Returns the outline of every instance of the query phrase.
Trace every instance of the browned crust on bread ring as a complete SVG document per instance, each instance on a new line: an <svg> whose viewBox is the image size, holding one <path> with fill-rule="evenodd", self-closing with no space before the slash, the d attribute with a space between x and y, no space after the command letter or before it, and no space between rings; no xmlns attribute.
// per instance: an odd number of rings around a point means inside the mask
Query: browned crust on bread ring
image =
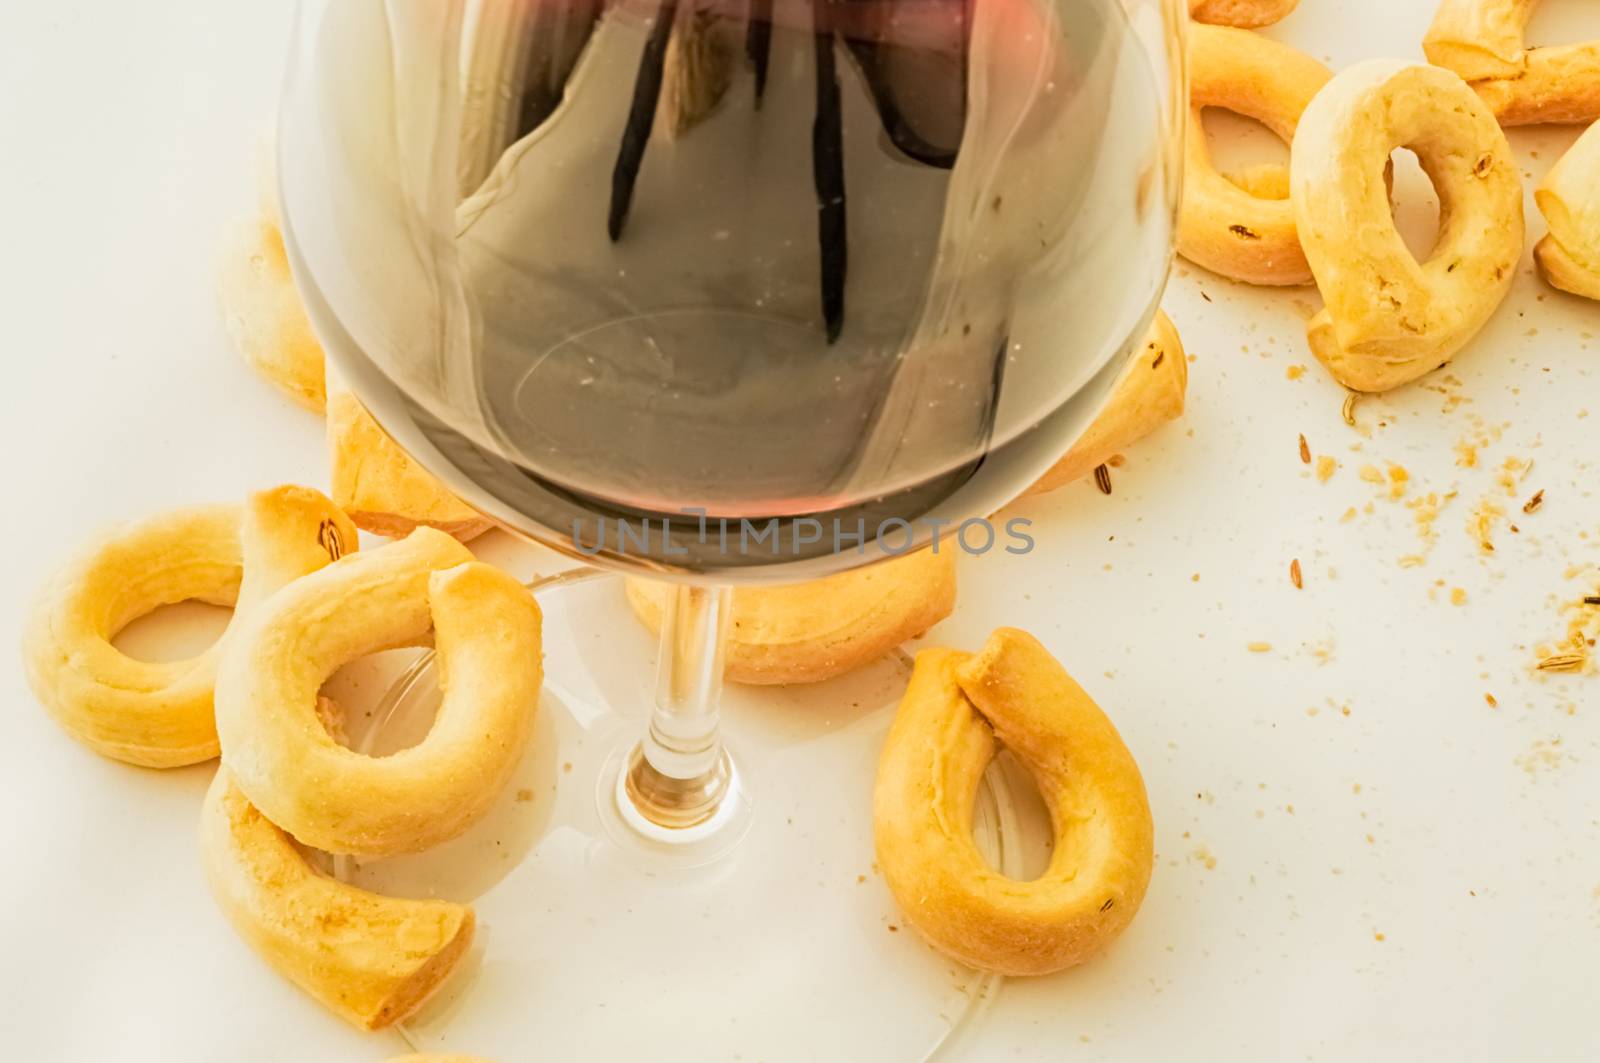
<svg viewBox="0 0 1600 1063"><path fill-rule="evenodd" d="M1359 63L1336 75L1305 111L1291 151L1291 193L1300 239L1326 305L1308 324L1312 351L1342 385L1363 392L1382 391L1404 384L1448 363L1485 325L1509 290L1524 241L1523 196L1519 173L1503 131L1477 96L1456 75L1442 68L1399 60L1379 59ZM1428 260L1418 263L1396 230L1385 175L1392 152L1401 146L1414 149L1440 197L1440 230Z"/></svg>
<svg viewBox="0 0 1600 1063"><path fill-rule="evenodd" d="M874 797L874 821L878 864L906 919L939 949L968 965L1009 975L1042 975L1084 962L1127 928L1144 898L1153 868L1153 826L1140 769L1108 718L1031 634L1004 628L995 632L978 655L936 648L921 652L880 758ZM979 782L999 740L1032 772L1049 809L1056 838L1050 864L1037 880L1023 882L1005 877L984 861L973 840L973 808Z"/></svg>
<svg viewBox="0 0 1600 1063"><path fill-rule="evenodd" d="M1191 27L1189 45L1191 104L1185 154L1185 184L1179 223L1178 250L1188 259L1223 276L1260 285L1296 285L1309 283L1313 278L1299 244L1292 205L1285 198L1263 198L1218 172L1212 164L1201 116L1203 107L1221 107L1260 121L1287 144L1291 142L1303 110L1332 75L1322 64L1288 46L1245 30L1199 25Z"/></svg>
<svg viewBox="0 0 1600 1063"><path fill-rule="evenodd" d="M1188 0L1189 13L1195 22L1244 28L1255 28L1276 23L1294 11L1300 0Z"/></svg>

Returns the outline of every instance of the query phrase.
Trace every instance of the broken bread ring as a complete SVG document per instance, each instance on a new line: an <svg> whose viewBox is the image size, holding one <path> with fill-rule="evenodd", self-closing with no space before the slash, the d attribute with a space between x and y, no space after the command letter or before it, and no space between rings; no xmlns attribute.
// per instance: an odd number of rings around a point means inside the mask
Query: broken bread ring
<svg viewBox="0 0 1600 1063"><path fill-rule="evenodd" d="M1212 166L1201 119L1202 107L1220 106L1260 121L1287 143L1291 141L1301 112L1331 75L1325 66L1286 45L1247 31L1215 26L1197 25L1190 28L1189 47L1192 103L1186 147L1185 191L1180 216L1179 251L1194 262L1221 275L1256 284L1283 285L1307 283L1312 279L1297 239L1292 210L1283 194L1287 173L1277 166L1257 168L1235 179L1220 174Z"/></svg>
<svg viewBox="0 0 1600 1063"><path fill-rule="evenodd" d="M142 766L168 769L216 758L219 748L213 710L213 692L221 647L236 634L244 616L282 586L357 548L357 531L345 515L318 491L287 486L255 494L244 506L218 505L182 509L119 527L83 551L48 582L35 605L23 639L26 669L33 691L55 719L75 739L107 757ZM220 641L198 657L174 662L139 661L122 653L110 642L129 622L158 608L190 599L235 608L235 615Z"/></svg>
<svg viewBox="0 0 1600 1063"><path fill-rule="evenodd" d="M1040 975L1082 963L1128 927L1144 898L1153 868L1153 826L1140 769L1108 718L1034 637L1020 630L1001 628L976 656L943 648L921 651L880 757L874 796L874 823L878 864L905 917L938 949L971 966L1008 975ZM973 807L980 782L999 740L1033 773L1050 813L1056 839L1050 864L1038 879L1025 882L1008 878L990 867L973 843Z"/></svg>
<svg viewBox="0 0 1600 1063"><path fill-rule="evenodd" d="M1188 7L1192 19L1197 23L1247 28L1254 28L1274 24L1290 14L1297 6L1299 0L1189 0Z"/></svg>
<svg viewBox="0 0 1600 1063"><path fill-rule="evenodd" d="M1556 288L1600 301L1600 121L1590 127L1548 173L1535 191L1535 199L1548 224L1549 234L1535 247L1535 261L1544 279Z"/></svg>
<svg viewBox="0 0 1600 1063"><path fill-rule="evenodd" d="M1422 44L1431 63L1451 70L1467 80L1504 126L1544 123L1585 123L1600 119L1600 42L1527 48L1524 31L1539 0L1442 0Z"/></svg>
<svg viewBox="0 0 1600 1063"><path fill-rule="evenodd" d="M926 549L821 579L792 585L739 587L734 590L725 665L725 679L739 683L765 685L819 682L864 666L947 617L954 607L956 592L956 552L946 544L941 550ZM657 634L670 585L631 578L626 581L626 595L636 616Z"/></svg>
<svg viewBox="0 0 1600 1063"><path fill-rule="evenodd" d="M1196 24L1188 31L1191 104L1185 148L1184 190L1179 217L1178 251L1196 264L1229 278L1259 285L1301 285L1313 279L1299 244L1292 205L1286 199L1259 197L1213 168L1202 121L1202 107L1220 107L1258 120L1287 144L1292 142L1301 113L1332 75L1325 66L1291 47L1246 30Z"/></svg>
<svg viewBox="0 0 1600 1063"><path fill-rule="evenodd" d="M435 527L465 542L488 530L493 524L448 491L397 445L334 373L328 377L327 416L331 471L330 494L360 528L389 538L402 538L421 526Z"/></svg>
<svg viewBox="0 0 1600 1063"><path fill-rule="evenodd" d="M1504 133L1488 110L1456 75L1439 67L1380 58L1356 64L1337 75L1304 111L1291 151L1291 196L1301 242L1326 305L1307 325L1311 349L1342 385L1361 392L1383 391L1415 379L1447 363L1487 322L1508 292L1524 240L1521 182ZM1440 231L1430 258L1419 264L1396 231L1384 175L1393 150L1412 148L1440 198Z"/></svg>
<svg viewBox="0 0 1600 1063"><path fill-rule="evenodd" d="M1187 381L1187 359L1179 334L1164 312L1158 311L1142 349L1115 383L1110 399L1074 446L1025 492L1025 496L1041 493L1080 480L1117 453L1183 413Z"/></svg>
<svg viewBox="0 0 1600 1063"><path fill-rule="evenodd" d="M298 403L319 413L325 406L324 353L314 334L293 283L281 231L272 221L244 217L226 228L219 258L217 289L226 327L237 349L249 364Z"/></svg>
<svg viewBox="0 0 1600 1063"><path fill-rule="evenodd" d="M403 541L346 559L295 583L254 613L221 658L217 689L217 721L225 763L253 805L302 843L334 853L377 856L420 851L458 836L486 813L520 761L530 733L542 679L540 610L528 590L499 569L474 561L465 547L436 529L422 528ZM317 719L317 692L340 666L367 653L424 643L432 630L444 697L431 731L417 744L387 757L366 757L337 743Z"/></svg>
<svg viewBox="0 0 1600 1063"><path fill-rule="evenodd" d="M287 835L259 812L223 766L218 771L205 798L200 825L200 847L205 874L216 902L237 933L279 973L337 1015L360 1028L376 1031L413 1013L440 987L467 953L474 937L475 917L471 908L444 901L389 898L342 883L312 869Z"/></svg>

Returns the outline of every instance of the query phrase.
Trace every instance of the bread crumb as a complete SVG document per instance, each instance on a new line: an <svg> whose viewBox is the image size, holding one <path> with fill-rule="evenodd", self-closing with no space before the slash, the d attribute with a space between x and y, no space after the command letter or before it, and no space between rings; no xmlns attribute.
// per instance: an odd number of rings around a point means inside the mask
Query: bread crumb
<svg viewBox="0 0 1600 1063"><path fill-rule="evenodd" d="M1270 652L1272 648L1270 643L1262 641L1252 641L1246 647L1249 652L1256 653L1263 653Z"/></svg>
<svg viewBox="0 0 1600 1063"><path fill-rule="evenodd" d="M1326 455L1317 456L1315 474L1318 481L1324 483L1328 482L1337 470L1338 464L1333 457Z"/></svg>
<svg viewBox="0 0 1600 1063"><path fill-rule="evenodd" d="M1306 365L1295 364L1288 367L1286 371L1286 378L1292 381L1299 379L1304 376L1307 371Z"/></svg>
<svg viewBox="0 0 1600 1063"><path fill-rule="evenodd" d="M1450 593L1450 600L1452 605L1461 606L1466 603L1468 596L1464 588L1458 587L1453 587Z"/></svg>

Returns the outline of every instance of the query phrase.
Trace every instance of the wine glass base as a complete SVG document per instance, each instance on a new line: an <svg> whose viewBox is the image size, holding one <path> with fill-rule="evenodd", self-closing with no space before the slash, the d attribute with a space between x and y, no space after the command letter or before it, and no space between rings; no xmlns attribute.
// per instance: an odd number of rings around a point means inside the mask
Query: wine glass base
<svg viewBox="0 0 1600 1063"><path fill-rule="evenodd" d="M903 653L830 683L788 688L727 687L723 704L723 735L739 766L739 792L718 828L689 845L657 842L624 821L615 783L646 722L653 689L653 640L629 613L618 579L560 584L559 599L546 594L546 683L535 734L519 771L490 815L462 837L426 853L383 860L337 859L334 873L366 888L401 896L439 896L474 904L480 931L471 956L435 999L400 1029L417 1050L473 1053L493 1059L808 1060L920 1060L940 1054L973 1029L1000 986L1000 978L968 969L931 949L903 920L873 861L872 792L878 752L910 670ZM1042 853L1015 775L993 769L980 789L975 836L997 867L1021 878ZM426 732L440 696L425 661L405 679L352 743L377 755L405 747Z"/></svg>

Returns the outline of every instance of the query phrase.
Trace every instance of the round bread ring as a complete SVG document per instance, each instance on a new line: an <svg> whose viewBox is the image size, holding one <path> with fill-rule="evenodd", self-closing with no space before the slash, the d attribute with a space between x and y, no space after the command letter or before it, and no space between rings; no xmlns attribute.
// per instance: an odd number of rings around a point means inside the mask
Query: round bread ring
<svg viewBox="0 0 1600 1063"><path fill-rule="evenodd" d="M242 624L241 618L281 587L357 547L358 533L346 516L324 496L309 488L286 486L256 494L244 505L195 506L119 527L83 551L48 582L34 606L22 643L30 686L48 711L72 737L107 757L142 766L166 769L216 758L219 748L213 710L213 693L220 650ZM131 621L160 607L189 600L234 607L236 614L218 643L196 658L170 663L130 659L110 642Z"/></svg>
<svg viewBox="0 0 1600 1063"><path fill-rule="evenodd" d="M1486 324L1509 290L1524 241L1521 181L1503 131L1476 95L1455 74L1434 66L1380 58L1356 64L1337 75L1304 112L1291 151L1291 196L1301 242L1326 304L1307 326L1311 349L1340 383L1356 391L1375 392L1397 387L1445 365ZM1439 237L1428 261L1418 264L1395 228L1384 174L1393 151L1402 146L1414 149L1440 197Z"/></svg>
<svg viewBox="0 0 1600 1063"><path fill-rule="evenodd" d="M1292 205L1285 199L1259 197L1213 168L1202 120L1202 107L1218 106L1258 120L1287 144L1292 141L1302 112L1332 75L1324 65L1290 47L1246 30L1196 24L1190 28L1189 45L1191 104L1186 142L1184 188L1179 223L1178 250L1200 266L1230 278L1260 285L1299 285L1311 282L1312 274L1299 244Z"/></svg>
<svg viewBox="0 0 1600 1063"><path fill-rule="evenodd" d="M253 805L302 843L334 853L379 856L420 851L456 837L485 814L514 771L528 741L542 680L540 610L527 589L501 570L473 561L467 549L443 532L423 527L401 542L345 559L288 587L255 613L222 655L217 687L217 721L225 763ZM367 757L337 743L317 719L318 690L340 666L367 653L424 643L432 629L444 698L432 728L420 743L386 757Z"/></svg>
<svg viewBox="0 0 1600 1063"><path fill-rule="evenodd" d="M1195 23L1229 26L1243 28L1256 28L1276 23L1294 11L1300 0L1189 0L1188 6L1191 17Z"/></svg>
<svg viewBox="0 0 1600 1063"><path fill-rule="evenodd" d="M1141 772L1111 722L1034 637L1020 630L1001 628L977 656L940 648L921 652L881 755L874 795L874 822L878 864L905 917L936 947L968 965L1009 975L1043 975L1086 961L1130 924L1146 893L1153 864L1153 826ZM979 781L996 751L997 738L1033 772L1051 815L1056 837L1051 863L1039 879L1020 883L989 867L972 840L973 808Z"/></svg>
<svg viewBox="0 0 1600 1063"><path fill-rule="evenodd" d="M445 901L388 898L336 881L310 868L289 837L256 810L225 767L219 769L206 796L200 822L200 846L203 866L214 899L234 929L273 968L341 1018L364 1030L381 1029L414 1012L443 984L469 950L476 926L472 909Z"/></svg>
<svg viewBox="0 0 1600 1063"><path fill-rule="evenodd" d="M947 542L935 553L931 548L818 580L790 585L735 588L724 677L739 684L766 685L821 682L865 665L943 620L954 608L956 592L956 550ZM658 634L669 584L631 578L626 581L626 594L636 617Z"/></svg>
<svg viewBox="0 0 1600 1063"><path fill-rule="evenodd" d="M1600 299L1600 121L1590 127L1552 168L1535 191L1535 199L1548 224L1549 234L1535 247L1535 261L1544 279L1554 287L1592 299Z"/></svg>

